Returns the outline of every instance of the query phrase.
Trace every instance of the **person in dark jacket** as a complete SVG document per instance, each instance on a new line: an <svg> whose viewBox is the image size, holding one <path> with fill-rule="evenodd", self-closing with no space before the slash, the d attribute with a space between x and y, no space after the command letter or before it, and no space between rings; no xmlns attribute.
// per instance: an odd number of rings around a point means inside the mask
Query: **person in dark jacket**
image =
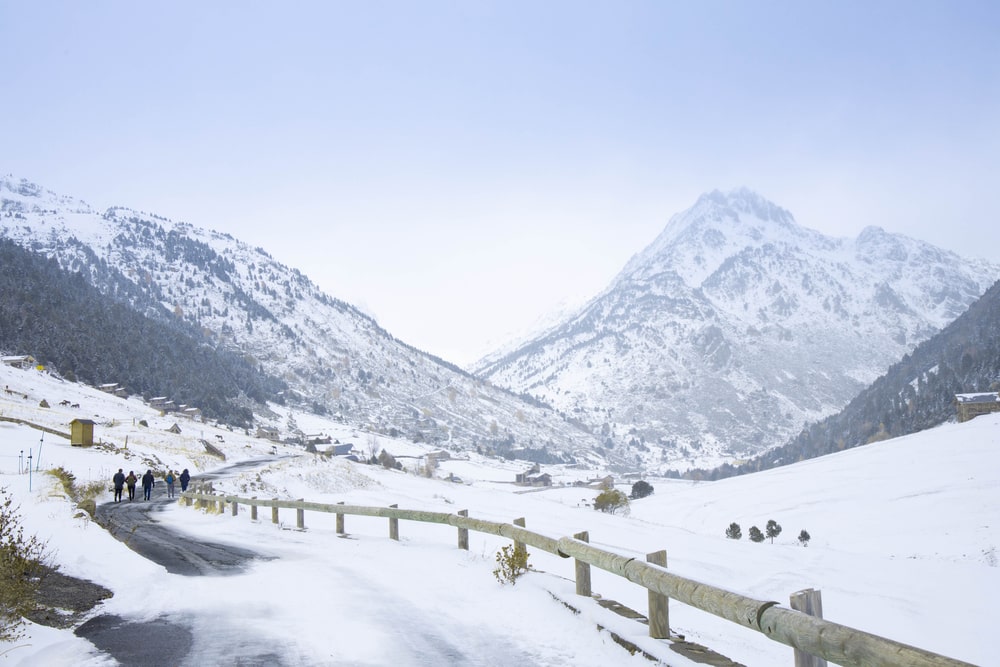
<svg viewBox="0 0 1000 667"><path fill-rule="evenodd" d="M142 485L144 493L144 500L150 500L151 490L154 484L154 477L151 470L147 469L146 473L142 476Z"/></svg>
<svg viewBox="0 0 1000 667"><path fill-rule="evenodd" d="M172 470L168 470L168 471L165 477L165 481L167 485L168 498L172 498L174 495L174 488L175 478L174 474Z"/></svg>
<svg viewBox="0 0 1000 667"><path fill-rule="evenodd" d="M128 497L131 503L134 499L136 486L138 479L134 473L134 471L131 471L125 479L125 481L128 491Z"/></svg>
<svg viewBox="0 0 1000 667"><path fill-rule="evenodd" d="M122 494L125 483L125 476L122 469L119 469L117 473L113 476L114 498L114 502L120 502L122 498Z"/></svg>
<svg viewBox="0 0 1000 667"><path fill-rule="evenodd" d="M181 492L186 491L190 480L190 475L188 470L184 469L180 475L179 479L181 486Z"/></svg>

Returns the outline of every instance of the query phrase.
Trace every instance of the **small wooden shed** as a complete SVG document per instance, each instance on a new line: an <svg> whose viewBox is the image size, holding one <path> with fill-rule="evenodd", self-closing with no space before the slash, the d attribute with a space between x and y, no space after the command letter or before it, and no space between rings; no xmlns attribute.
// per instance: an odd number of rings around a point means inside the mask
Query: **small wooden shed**
<svg viewBox="0 0 1000 667"><path fill-rule="evenodd" d="M71 446L92 446L94 443L94 428L95 422L89 419L75 419L70 422L71 432Z"/></svg>

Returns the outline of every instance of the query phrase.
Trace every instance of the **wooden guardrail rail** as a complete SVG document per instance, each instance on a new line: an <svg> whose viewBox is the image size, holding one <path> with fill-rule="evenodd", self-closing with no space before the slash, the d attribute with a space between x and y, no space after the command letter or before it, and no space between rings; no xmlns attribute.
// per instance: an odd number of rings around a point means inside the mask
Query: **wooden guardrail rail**
<svg viewBox="0 0 1000 667"><path fill-rule="evenodd" d="M251 519L256 519L258 507L272 507L272 523L278 523L278 508L296 509L298 529L304 529L304 511L312 511L336 514L336 533L344 534L344 515L388 518L390 523L390 538L398 540L398 520L450 525L457 528L459 548L468 549L468 530L501 536L564 558L575 558L577 593L590 597L590 565L622 577L649 590L649 618L650 636L666 639L669 635L667 599L672 599L757 631L771 639L796 649L796 664L821 664L826 660L845 667L975 667L967 663L781 606L778 602L760 600L672 573L666 569L666 555L663 551L647 555L647 561L591 546L586 532L570 537L554 538L526 529L522 518L511 523L503 523L469 517L468 512L450 513L382 507L316 503L307 501L251 498L215 494L203 487L182 492L180 498L184 504L196 503L200 508L213 503L222 513L229 504L235 516L240 504L251 507Z"/></svg>

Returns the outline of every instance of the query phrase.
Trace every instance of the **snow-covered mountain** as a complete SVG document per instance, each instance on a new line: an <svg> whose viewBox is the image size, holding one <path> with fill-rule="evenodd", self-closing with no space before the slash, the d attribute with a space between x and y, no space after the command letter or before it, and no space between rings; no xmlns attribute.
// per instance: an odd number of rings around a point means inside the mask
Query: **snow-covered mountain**
<svg viewBox="0 0 1000 667"><path fill-rule="evenodd" d="M704 194L691 209L675 215L651 245L630 260L608 289L570 318L509 354L480 362L474 370L495 383L539 398L579 421L625 458L641 459L646 470L684 469L738 460L782 444L807 424L838 410L894 362L957 317L1000 276L1000 265L967 259L916 240L868 226L856 239L835 239L798 225L789 212L746 189Z"/></svg>
<svg viewBox="0 0 1000 667"><path fill-rule="evenodd" d="M196 325L218 346L241 351L293 389L288 400L322 414L339 415L344 421L380 433L457 448L480 448L504 454L525 447L527 456L543 460L568 454L587 457L599 444L595 437L550 409L525 400L399 341L361 311L322 292L303 274L274 260L265 250L248 246L234 237L130 209L115 207L99 212L81 200L56 194L28 181L0 177L0 233L27 248L57 259L63 268L80 273L103 289L111 290L100 279L113 266L139 288L131 295L109 294L154 317L165 312ZM259 410L259 424L277 427L283 437L296 436L297 427ZM33 351L10 349L10 353L29 354Z"/></svg>

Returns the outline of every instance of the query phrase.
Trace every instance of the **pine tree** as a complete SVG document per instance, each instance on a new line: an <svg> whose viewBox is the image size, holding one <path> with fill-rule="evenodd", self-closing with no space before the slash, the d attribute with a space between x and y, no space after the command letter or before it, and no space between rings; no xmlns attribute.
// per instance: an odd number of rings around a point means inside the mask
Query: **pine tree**
<svg viewBox="0 0 1000 667"><path fill-rule="evenodd" d="M654 490L653 486L644 480L640 480L633 484L630 497L633 499L637 499L644 498L652 494Z"/></svg>
<svg viewBox="0 0 1000 667"><path fill-rule="evenodd" d="M810 541L811 537L809 533L804 528L800 533L798 537L799 543L803 546L808 546L808 542Z"/></svg>
<svg viewBox="0 0 1000 667"><path fill-rule="evenodd" d="M727 538L737 540L741 539L742 535L741 527L738 523L734 522L728 526L725 532Z"/></svg>
<svg viewBox="0 0 1000 667"><path fill-rule="evenodd" d="M773 544L773 539L779 535L782 531L781 526L774 520L772 519L767 522L765 530L766 530L766 536L771 539L771 543Z"/></svg>
<svg viewBox="0 0 1000 667"><path fill-rule="evenodd" d="M757 526L752 526L749 530L749 536L750 540L756 543L760 543L765 539L764 535Z"/></svg>

